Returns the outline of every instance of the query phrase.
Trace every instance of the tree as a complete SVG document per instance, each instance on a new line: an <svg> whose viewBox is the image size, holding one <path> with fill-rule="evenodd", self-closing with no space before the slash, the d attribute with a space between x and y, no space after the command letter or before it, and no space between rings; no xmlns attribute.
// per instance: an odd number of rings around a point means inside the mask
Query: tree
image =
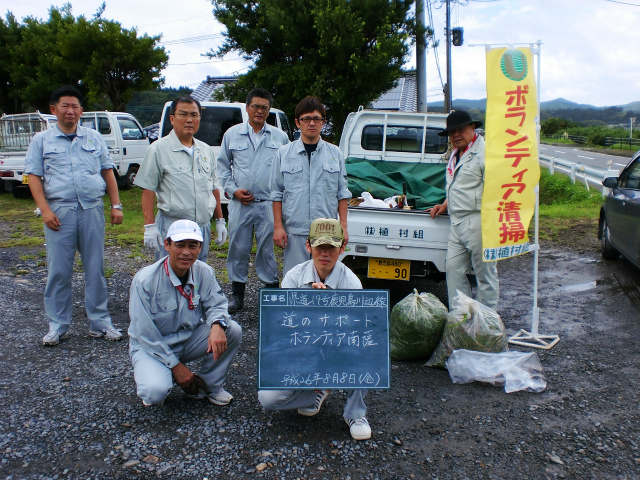
<svg viewBox="0 0 640 480"><path fill-rule="evenodd" d="M177 89L173 88L163 88L155 90L147 90L139 92L135 92L130 102L127 104L126 111L134 115L144 127L160 121L164 106L167 101L172 101L181 96L189 96L193 90L183 85Z"/></svg>
<svg viewBox="0 0 640 480"><path fill-rule="evenodd" d="M119 23L101 18L105 7L104 3L92 19L88 20L83 16L73 17L70 4L65 4L61 9L51 7L48 21L44 22L32 17L26 17L19 25L11 14L7 14L7 23L0 23L0 40L8 39L12 44L3 43L9 56L0 55L0 81L8 78L6 95L0 86L0 108L6 111L21 111L38 109L48 111L48 99L51 91L63 84L75 85L85 96L85 109L108 109L123 110L135 91L146 90L160 86L164 81L160 74L169 61L164 48L156 46L161 37L137 36L136 29L124 30ZM5 52L0 46L0 54Z"/></svg>
<svg viewBox="0 0 640 480"><path fill-rule="evenodd" d="M254 86L262 86L273 93L276 105L292 117L297 102L308 95L315 95L321 98L326 106L335 132L339 133L349 112L356 110L361 105L367 105L391 88L401 75L415 28L415 20L408 14L414 0L267 0L257 1L235 0L212 0L215 18L226 26L225 41L219 49L208 53L209 57L221 57L230 52L240 52L246 60L254 60L254 66L234 84L226 85L220 95L231 100L244 101L246 92Z"/></svg>

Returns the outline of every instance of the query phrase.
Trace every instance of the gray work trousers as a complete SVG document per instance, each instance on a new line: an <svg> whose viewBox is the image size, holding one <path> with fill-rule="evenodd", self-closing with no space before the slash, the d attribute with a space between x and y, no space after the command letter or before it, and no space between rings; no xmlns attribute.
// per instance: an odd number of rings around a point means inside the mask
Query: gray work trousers
<svg viewBox="0 0 640 480"><path fill-rule="evenodd" d="M85 308L91 331L99 331L113 324L107 309L108 292L104 271L105 218L102 204L86 210L78 203L71 206L51 203L50 207L61 223L57 232L44 226L48 275L47 283L44 294L44 304L50 330L56 331L62 334L68 330L72 317L72 279L76 250L80 252L85 284Z"/></svg>
<svg viewBox="0 0 640 480"><path fill-rule="evenodd" d="M286 276L287 272L297 265L305 262L311 258L311 255L306 248L306 243L309 235L297 235L287 234L287 245L284 251L283 278Z"/></svg>
<svg viewBox="0 0 640 480"><path fill-rule="evenodd" d="M316 396L316 390L259 390L258 397L261 404L266 410L283 410L314 407ZM365 389L359 389L355 390L347 390L348 395L343 414L344 419L357 419L365 416L367 408L364 402L364 398L369 391Z"/></svg>
<svg viewBox="0 0 640 480"><path fill-rule="evenodd" d="M242 339L242 329L235 321L230 320L226 331L227 343L227 348L221 357L216 361L211 353L207 354L209 333L212 328L204 323L199 326L188 340L171 348L178 357L182 364L204 357L198 375L202 377L210 393L219 393L223 388L232 361L240 346ZM146 404L156 405L161 404L171 391L173 384L172 370L159 360L148 354L141 345L136 342L130 344L130 355L133 365L135 381L137 385L137 394Z"/></svg>
<svg viewBox="0 0 640 480"><path fill-rule="evenodd" d="M197 259L206 263L207 262L211 239L211 224L209 221L208 223L200 226L203 238L203 242L201 251ZM159 231L164 243L168 230L172 223L180 219L167 216L159 211L158 211L155 219L158 230ZM167 252L163 245L161 249L155 250L155 257L157 261L166 256Z"/></svg>
<svg viewBox="0 0 640 480"><path fill-rule="evenodd" d="M495 311L498 305L499 293L497 262L483 262L482 248L481 213L466 216L458 224L452 221L448 239L448 246L446 262L446 278L450 310L458 289L471 298L471 287L467 275L472 267L477 279L477 301Z"/></svg>
<svg viewBox="0 0 640 480"><path fill-rule="evenodd" d="M233 282L247 283L248 277L248 269L254 234L255 234L257 249L255 259L256 273L261 282L268 284L278 282L278 271L274 253L273 236L274 227L272 201L253 202L245 206L239 201L234 198L228 203L229 219L229 244L227 262L227 271L229 279Z"/></svg>

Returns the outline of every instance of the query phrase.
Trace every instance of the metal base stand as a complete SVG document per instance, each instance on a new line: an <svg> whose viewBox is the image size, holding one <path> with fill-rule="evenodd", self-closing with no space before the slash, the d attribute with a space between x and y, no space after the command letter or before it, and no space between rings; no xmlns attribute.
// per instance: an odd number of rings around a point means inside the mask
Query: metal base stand
<svg viewBox="0 0 640 480"><path fill-rule="evenodd" d="M539 335L537 332L539 309L535 306L533 311L532 332L522 329L517 333L509 338L508 342L511 344L543 349L547 350L552 348L555 344L559 342L559 335Z"/></svg>

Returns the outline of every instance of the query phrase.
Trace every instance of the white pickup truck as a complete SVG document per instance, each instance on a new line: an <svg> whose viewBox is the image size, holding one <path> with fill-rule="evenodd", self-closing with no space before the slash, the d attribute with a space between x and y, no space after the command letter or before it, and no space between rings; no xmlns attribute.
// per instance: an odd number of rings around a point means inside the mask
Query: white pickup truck
<svg viewBox="0 0 640 480"><path fill-rule="evenodd" d="M424 209L444 200L447 138L438 136L438 132L445 128L446 115L368 110L360 109L348 116L341 137L340 148L345 158L350 190L355 197L368 190L375 198L383 199L406 193L406 202L412 209L349 206L348 213L349 243L341 260L353 270L370 278L407 281L413 278L431 276L438 281L443 278L450 221L446 214L433 219Z"/></svg>
<svg viewBox="0 0 640 480"><path fill-rule="evenodd" d="M115 164L114 172L120 187L131 187L140 164L144 157L149 141L136 118L129 113L119 112L98 111L96 112L84 112L79 120L79 125L97 130L103 137ZM4 115L0 118L0 176L5 190L14 192L17 197L21 190L15 188L28 183L28 177L23 174L26 154L30 142L34 135L55 125L57 121L54 115L35 113Z"/></svg>

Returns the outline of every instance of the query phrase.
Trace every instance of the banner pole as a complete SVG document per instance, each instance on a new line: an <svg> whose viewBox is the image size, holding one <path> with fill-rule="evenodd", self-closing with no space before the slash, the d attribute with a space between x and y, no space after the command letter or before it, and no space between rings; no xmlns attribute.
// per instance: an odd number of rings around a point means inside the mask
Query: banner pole
<svg viewBox="0 0 640 480"><path fill-rule="evenodd" d="M534 237L535 243L531 248L534 254L533 271L533 298L531 326L531 333L521 329L517 334L509 338L509 343L543 349L551 349L559 340L559 336L555 335L539 335L539 321L538 290L539 244L539 184L534 188L535 196L534 219ZM536 126L538 149L539 153L541 127L540 110L540 60L541 40L537 40L537 48L531 46L534 53L537 54L537 109L538 115L536 121Z"/></svg>

